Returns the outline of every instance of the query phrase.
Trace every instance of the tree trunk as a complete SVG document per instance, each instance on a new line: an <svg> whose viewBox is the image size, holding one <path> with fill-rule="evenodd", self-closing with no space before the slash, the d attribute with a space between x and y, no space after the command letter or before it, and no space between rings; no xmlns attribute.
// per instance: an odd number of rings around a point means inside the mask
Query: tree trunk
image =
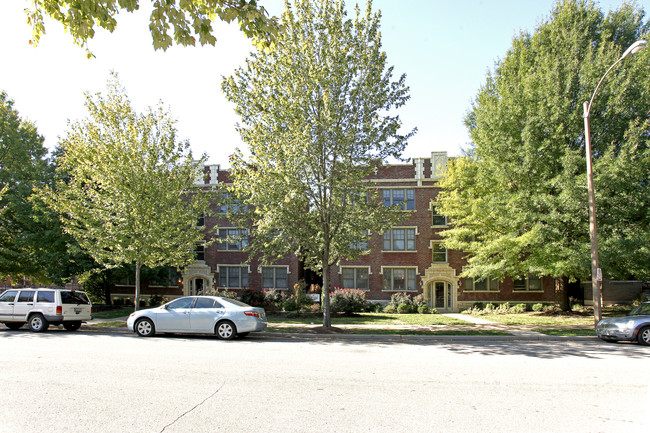
<svg viewBox="0 0 650 433"><path fill-rule="evenodd" d="M141 265L140 263L136 263L135 290L135 308L136 312L139 308L140 300L140 293L141 289L140 282L140 275Z"/></svg>
<svg viewBox="0 0 650 433"><path fill-rule="evenodd" d="M323 276L322 298L323 300L322 304L323 310L323 328L331 328L330 305L329 272L330 267L327 260L324 260L322 264Z"/></svg>
<svg viewBox="0 0 650 433"><path fill-rule="evenodd" d="M555 301L559 306L562 311L569 311L568 290L568 277L559 277L555 279Z"/></svg>

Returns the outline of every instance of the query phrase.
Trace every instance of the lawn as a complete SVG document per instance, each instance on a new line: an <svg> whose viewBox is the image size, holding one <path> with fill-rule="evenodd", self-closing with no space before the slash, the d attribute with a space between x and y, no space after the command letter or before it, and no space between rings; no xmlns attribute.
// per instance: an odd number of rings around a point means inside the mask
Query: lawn
<svg viewBox="0 0 650 433"><path fill-rule="evenodd" d="M114 310L104 311L93 313L93 317L97 319L111 319L115 318L126 317L130 315L130 314L134 312L134 308L132 307L123 308Z"/></svg>
<svg viewBox="0 0 650 433"><path fill-rule="evenodd" d="M398 314L376 313L362 313L352 316L346 316L332 315L331 320L332 326L341 325L418 325L422 326L435 325L467 325L472 326L472 324L464 321L437 314ZM308 325L313 324L317 325L322 323L322 315L318 314L273 313L267 316L269 324L278 323L284 323Z"/></svg>
<svg viewBox="0 0 650 433"><path fill-rule="evenodd" d="M494 330L452 330L430 331L402 329L391 329L387 328L381 329L363 329L358 328L354 329L340 329L335 333L342 334L373 335L412 335L429 336L433 335L452 336L506 336L511 334L506 332ZM301 327L277 327L269 326L265 332L294 333L304 333L315 334L319 333L313 329Z"/></svg>
<svg viewBox="0 0 650 433"><path fill-rule="evenodd" d="M593 326L594 322L593 316L587 316L576 314L560 314L552 315L541 313L525 313L521 314L487 315L480 315L479 318L507 325L522 325L545 326L573 326L577 325L582 326Z"/></svg>

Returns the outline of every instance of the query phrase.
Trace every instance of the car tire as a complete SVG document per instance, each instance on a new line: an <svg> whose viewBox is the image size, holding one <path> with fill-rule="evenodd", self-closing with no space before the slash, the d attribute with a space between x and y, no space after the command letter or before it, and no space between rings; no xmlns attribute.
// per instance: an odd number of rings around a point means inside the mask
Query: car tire
<svg viewBox="0 0 650 433"><path fill-rule="evenodd" d="M24 322L9 322L4 324L11 330L17 330L21 328L24 324Z"/></svg>
<svg viewBox="0 0 650 433"><path fill-rule="evenodd" d="M63 323L63 327L68 331L75 331L79 329L81 325L81 322L65 322L67 323Z"/></svg>
<svg viewBox="0 0 650 433"><path fill-rule="evenodd" d="M45 319L43 315L39 313L30 316L29 321L29 327L32 332L43 332L47 330L49 326L49 322Z"/></svg>
<svg viewBox="0 0 650 433"><path fill-rule="evenodd" d="M215 333L218 337L220 339L226 340L230 340L234 339L237 335L236 328L232 322L226 320L218 323L215 327Z"/></svg>
<svg viewBox="0 0 650 433"><path fill-rule="evenodd" d="M646 326L642 328L638 332L637 336L637 340L639 344L644 345L650 345L650 326Z"/></svg>
<svg viewBox="0 0 650 433"><path fill-rule="evenodd" d="M143 318L136 321L134 325L134 329L137 335L143 337L152 337L155 333L155 328L154 324L151 319L147 318Z"/></svg>

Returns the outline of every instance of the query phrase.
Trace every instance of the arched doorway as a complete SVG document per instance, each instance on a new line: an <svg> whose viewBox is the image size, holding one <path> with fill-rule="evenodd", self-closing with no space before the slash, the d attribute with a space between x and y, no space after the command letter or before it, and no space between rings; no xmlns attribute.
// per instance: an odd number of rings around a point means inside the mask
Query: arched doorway
<svg viewBox="0 0 650 433"><path fill-rule="evenodd" d="M192 296L203 295L205 292L207 287L209 287L209 283L205 281L202 277L198 277L190 280L189 283L189 295Z"/></svg>
<svg viewBox="0 0 650 433"><path fill-rule="evenodd" d="M430 308L434 308L439 312L449 312L454 311L454 306L453 285L447 281L433 281L429 283L427 292L429 295L428 299Z"/></svg>

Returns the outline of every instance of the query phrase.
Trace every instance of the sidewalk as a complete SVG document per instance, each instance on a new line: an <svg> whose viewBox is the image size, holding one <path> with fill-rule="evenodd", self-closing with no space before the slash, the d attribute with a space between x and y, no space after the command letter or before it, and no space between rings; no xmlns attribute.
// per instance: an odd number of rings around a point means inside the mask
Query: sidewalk
<svg viewBox="0 0 650 433"><path fill-rule="evenodd" d="M269 327L284 329L287 331L254 333L255 337L270 338L367 340L377 341L381 340L392 341L478 341L519 341L523 340L536 341L597 341L597 336L555 336L543 334L526 328L503 324L468 315L448 313L443 315L467 322L467 325L348 325L342 324L333 326L332 330L328 332L323 329L319 322L308 324L280 323L270 323ZM82 328L93 331L108 330L116 332L128 332L125 326L108 327L96 327L88 325L116 322L125 322L129 317L106 319L94 319ZM354 329L363 330L407 330L423 332L421 334L376 334L354 333ZM509 335L462 335L460 332L470 332L472 331L499 331ZM458 335L424 334L428 331L459 331ZM353 331L344 333L340 331Z"/></svg>

